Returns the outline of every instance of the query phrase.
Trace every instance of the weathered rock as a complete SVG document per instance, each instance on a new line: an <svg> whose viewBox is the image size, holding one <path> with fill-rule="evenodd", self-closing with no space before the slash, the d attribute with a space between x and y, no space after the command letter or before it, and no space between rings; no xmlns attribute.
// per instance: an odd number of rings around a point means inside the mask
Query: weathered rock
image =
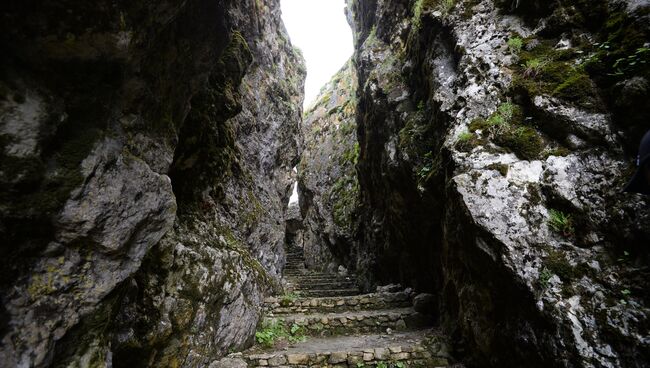
<svg viewBox="0 0 650 368"><path fill-rule="evenodd" d="M417 295L413 299L413 308L418 312L422 313L426 315L432 315L436 314L437 310L437 305L435 295L426 293L422 293Z"/></svg>
<svg viewBox="0 0 650 368"><path fill-rule="evenodd" d="M327 270L329 264L335 264L334 273L339 262L349 263L351 250L357 238L358 226L358 184L355 166L358 158L358 145L356 141L355 107L356 75L350 60L322 90L313 105L306 110L303 125L303 133L305 137L305 146L298 169L300 204L304 220L303 244L306 263L308 267Z"/></svg>
<svg viewBox="0 0 650 368"><path fill-rule="evenodd" d="M0 361L7 366L85 365L206 366L229 350L249 343L258 320L263 297L276 282L284 263L283 249L286 203L301 144L300 122L304 73L300 56L293 50L280 19L278 1L215 1L194 0L182 3L138 1L127 5L103 1L88 4L73 1L38 5L3 5L0 45L4 57L0 79L0 185L1 289L2 309Z"/></svg>
<svg viewBox="0 0 650 368"><path fill-rule="evenodd" d="M244 360L240 358L225 358L214 362L209 365L209 368L247 368L248 366Z"/></svg>
<svg viewBox="0 0 650 368"><path fill-rule="evenodd" d="M618 193L630 171L638 139L650 120L647 108L625 109L617 90L636 100L647 97L648 62L631 65L617 59L634 60L649 40L648 3L625 6L633 2L583 1L383 1L348 1L355 37L355 63L359 80L357 118L360 155L358 166L362 202L363 242L358 243L356 269L368 289L379 283L397 282L439 295L442 322L447 331L460 338L469 363L488 366L646 367L650 344L644 333L648 320L647 282L639 282L647 272L650 225L638 221L649 217L647 199ZM623 63L619 73L610 73Z"/></svg>

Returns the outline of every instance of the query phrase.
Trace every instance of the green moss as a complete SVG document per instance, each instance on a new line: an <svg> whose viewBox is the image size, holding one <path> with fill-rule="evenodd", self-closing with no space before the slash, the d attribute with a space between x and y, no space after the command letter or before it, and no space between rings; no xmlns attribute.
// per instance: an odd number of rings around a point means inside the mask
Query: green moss
<svg viewBox="0 0 650 368"><path fill-rule="evenodd" d="M584 107L594 107L598 102L595 87L593 83L586 73L582 72L575 72L563 82L555 88L552 94L555 97L568 101L574 102L576 105Z"/></svg>
<svg viewBox="0 0 650 368"><path fill-rule="evenodd" d="M547 255L543 262L545 266L548 270L554 274L558 275L564 282L569 281L573 279L575 275L575 271L573 266L569 262L562 251L550 249Z"/></svg>
<svg viewBox="0 0 650 368"><path fill-rule="evenodd" d="M495 137L495 143L511 149L518 157L528 160L532 160L537 159L544 148L544 143L539 134L535 129L527 126L520 126L513 129L509 129L502 134Z"/></svg>
<svg viewBox="0 0 650 368"><path fill-rule="evenodd" d="M557 97L585 108L599 109L597 88L591 81L584 67L575 61L584 53L577 49L557 50L552 46L553 40L544 40L531 50L520 51L520 64L517 68L513 83L515 88L524 91L530 97L541 95L547 95Z"/></svg>
<svg viewBox="0 0 650 368"><path fill-rule="evenodd" d="M592 58L587 62L585 67L588 73L601 85L610 86L622 80L638 75L650 78L650 51L645 47L648 37L644 32L644 27L636 23L642 21L644 15L650 14L650 8L646 8L634 17L629 17L625 10L611 13L600 29L600 36L601 42L598 46Z"/></svg>
<svg viewBox="0 0 650 368"><path fill-rule="evenodd" d="M517 36L514 36L507 41L507 45L511 53L515 53L516 54L520 52L523 46L523 39Z"/></svg>
<svg viewBox="0 0 650 368"><path fill-rule="evenodd" d="M533 128L523 124L523 111L521 107L508 101L499 106L496 112L486 119L476 119L471 122L468 130L473 131L481 130L495 143L510 150L522 159L531 160L538 158L545 146L545 144L540 134Z"/></svg>
<svg viewBox="0 0 650 368"><path fill-rule="evenodd" d="M481 144L481 140L474 134L470 132L462 132L459 136L456 142L455 147L458 151L465 152L470 152L474 148Z"/></svg>
<svg viewBox="0 0 650 368"><path fill-rule="evenodd" d="M487 129L490 126L485 119L481 118L476 118L469 124L468 129L471 132L475 132L479 130L483 131Z"/></svg>
<svg viewBox="0 0 650 368"><path fill-rule="evenodd" d="M556 156L563 157L568 156L571 152L570 150L564 147L559 147L552 149L545 152L544 158L548 158L550 156Z"/></svg>
<svg viewBox="0 0 650 368"><path fill-rule="evenodd" d="M341 177L336 181L330 190L329 195L330 203L332 203L332 213L335 224L342 227L351 228L355 221L359 204L359 199L360 191L359 184L355 175L353 174L349 174Z"/></svg>
<svg viewBox="0 0 650 368"><path fill-rule="evenodd" d="M489 169L498 171L503 177L507 176L509 170L509 166L506 164L498 163L494 163L487 166L488 170Z"/></svg>
<svg viewBox="0 0 650 368"><path fill-rule="evenodd" d="M353 166L357 164L359 156L360 151L360 147L358 142L355 142L353 146L346 149L340 157L338 162L342 165L351 165Z"/></svg>

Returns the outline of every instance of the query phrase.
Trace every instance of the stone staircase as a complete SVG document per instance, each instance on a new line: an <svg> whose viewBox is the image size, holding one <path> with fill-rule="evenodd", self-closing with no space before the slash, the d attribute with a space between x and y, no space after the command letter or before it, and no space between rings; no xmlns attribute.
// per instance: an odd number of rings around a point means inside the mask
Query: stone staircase
<svg viewBox="0 0 650 368"><path fill-rule="evenodd" d="M272 325L279 331L298 332L292 342L284 341L276 343L271 347L256 346L242 353L231 354L226 360L238 361L239 365L223 365L223 367L292 367L310 368L321 367L351 368L372 367L379 368L432 367L448 367L450 359L445 338L436 329L431 327L432 319L415 311L412 306L412 296L409 291L397 290L383 290L377 293L361 294L353 278L305 270L302 251L293 249L288 253L285 274L287 294L267 299L264 306L265 317L262 325Z"/></svg>

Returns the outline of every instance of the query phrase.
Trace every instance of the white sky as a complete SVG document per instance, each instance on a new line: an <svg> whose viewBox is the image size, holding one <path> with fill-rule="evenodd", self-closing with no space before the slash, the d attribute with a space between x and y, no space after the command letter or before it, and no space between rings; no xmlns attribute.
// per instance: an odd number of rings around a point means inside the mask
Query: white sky
<svg viewBox="0 0 650 368"><path fill-rule="evenodd" d="M307 72L305 91L305 108L316 98L321 87L328 82L335 73L340 69L353 53L353 44L352 33L344 14L345 0L281 0L282 17L291 39L292 44L300 48L306 60Z"/></svg>

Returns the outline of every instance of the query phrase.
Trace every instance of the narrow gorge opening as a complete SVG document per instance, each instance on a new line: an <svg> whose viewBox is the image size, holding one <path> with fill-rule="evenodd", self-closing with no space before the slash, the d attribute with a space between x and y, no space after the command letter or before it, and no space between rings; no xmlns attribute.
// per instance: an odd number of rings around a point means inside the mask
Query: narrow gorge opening
<svg viewBox="0 0 650 368"><path fill-rule="evenodd" d="M649 368L650 360L650 204L650 1L644 0L279 0L93 1L65 0L41 3L8 1L0 5L0 220L0 367L103 367L236 368L257 367L335 368L473 367Z"/></svg>
<svg viewBox="0 0 650 368"><path fill-rule="evenodd" d="M342 103L347 103L354 90L342 90L342 94L331 97L332 77L340 74L339 68L349 62L353 52L353 39L345 4L341 2L282 0L283 21L291 38L292 44L300 50L305 59L307 74L305 85L304 111L301 126L303 145L299 164L295 167L296 181L288 209L287 228L287 245L295 251L302 251L305 258L305 266L310 269L335 273L339 270L344 273L348 265L343 265L350 247L344 246L337 250L330 215L332 210L330 202L334 200L329 193L333 184L330 179L337 180L339 173L330 164L338 161L339 152L329 152L325 158L319 151L321 169L315 171L313 166L313 149L322 143L314 141L321 124L331 125L331 129L338 129L340 122L315 122L314 111L324 104L323 98L333 111ZM349 128L345 133L350 136L347 142L337 142L342 150L346 149L345 144L354 146L355 128ZM354 172L354 161L349 168L349 176Z"/></svg>

